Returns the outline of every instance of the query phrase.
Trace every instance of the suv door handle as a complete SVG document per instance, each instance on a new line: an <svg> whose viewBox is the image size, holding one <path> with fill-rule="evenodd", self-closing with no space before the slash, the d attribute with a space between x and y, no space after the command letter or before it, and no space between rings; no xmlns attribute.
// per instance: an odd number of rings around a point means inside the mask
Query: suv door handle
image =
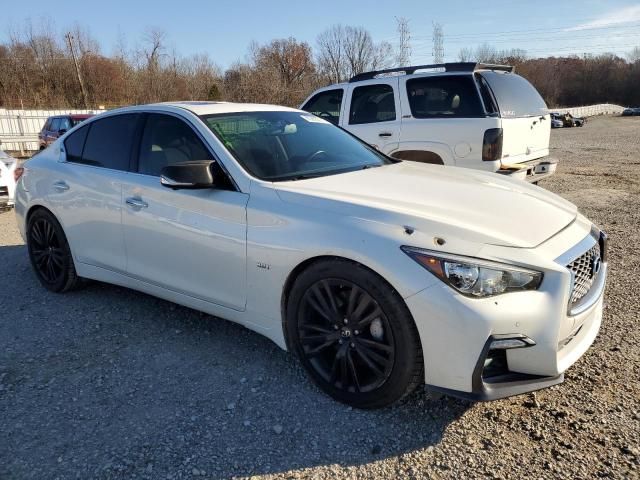
<svg viewBox="0 0 640 480"><path fill-rule="evenodd" d="M70 188L68 184L65 183L67 182L62 181L58 181L53 184L53 188L57 191L59 192L63 192L69 190Z"/></svg>
<svg viewBox="0 0 640 480"><path fill-rule="evenodd" d="M131 197L126 199L126 204L134 209L148 208L148 204L139 198Z"/></svg>
<svg viewBox="0 0 640 480"><path fill-rule="evenodd" d="M379 137L391 137L393 134L390 132L380 132L379 135Z"/></svg>

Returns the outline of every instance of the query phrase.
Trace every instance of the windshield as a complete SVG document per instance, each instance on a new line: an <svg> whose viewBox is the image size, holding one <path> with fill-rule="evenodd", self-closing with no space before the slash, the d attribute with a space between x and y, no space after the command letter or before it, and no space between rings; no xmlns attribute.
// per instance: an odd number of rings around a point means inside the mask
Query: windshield
<svg viewBox="0 0 640 480"><path fill-rule="evenodd" d="M505 118L514 117L525 117L546 115L548 112L547 107L543 99L535 88L524 78L518 75L511 73L504 73L492 71L481 72L482 77L487 81L497 101L501 117Z"/></svg>
<svg viewBox="0 0 640 480"><path fill-rule="evenodd" d="M243 167L251 174L261 179L271 181L295 180L337 174L392 163L387 158L362 142L334 125L309 113L285 111L262 111L207 115L200 117Z"/></svg>

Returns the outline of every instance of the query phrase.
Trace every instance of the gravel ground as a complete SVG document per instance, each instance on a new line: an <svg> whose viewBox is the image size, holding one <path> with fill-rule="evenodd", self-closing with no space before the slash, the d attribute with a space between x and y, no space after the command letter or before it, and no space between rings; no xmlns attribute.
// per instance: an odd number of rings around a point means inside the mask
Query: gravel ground
<svg viewBox="0 0 640 480"><path fill-rule="evenodd" d="M474 404L418 391L402 405L378 411L356 411L332 401L311 385L295 359L262 337L233 324L129 290L95 283L80 291L61 296L45 292L33 275L12 213L0 213L0 455L0 478L220 478L254 476L270 478L461 478L640 477L640 350L638 265L640 261L640 118L597 118L582 128L556 130L552 134L553 154L562 160L556 175L541 185L568 198L611 235L611 266L602 331L591 350L566 374L566 383L537 393L484 404Z"/></svg>

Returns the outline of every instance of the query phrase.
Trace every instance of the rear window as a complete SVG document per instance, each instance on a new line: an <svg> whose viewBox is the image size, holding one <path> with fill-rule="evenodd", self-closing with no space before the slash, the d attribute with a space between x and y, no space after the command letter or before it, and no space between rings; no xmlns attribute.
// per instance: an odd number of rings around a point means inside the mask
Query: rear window
<svg viewBox="0 0 640 480"><path fill-rule="evenodd" d="M81 163L118 170L128 170L131 153L131 149L139 114L121 114L95 121L88 125L90 128L85 143Z"/></svg>
<svg viewBox="0 0 640 480"><path fill-rule="evenodd" d="M484 115L477 91L471 76L456 75L458 76L434 76L415 78L407 81L407 93L412 114L416 118L445 117L476 117Z"/></svg>
<svg viewBox="0 0 640 480"><path fill-rule="evenodd" d="M512 117L524 117L545 115L548 113L546 104L535 88L524 78L516 74L495 72L482 72L481 75L488 83L492 91L497 102L501 117L507 118Z"/></svg>
<svg viewBox="0 0 640 480"><path fill-rule="evenodd" d="M64 143L66 151L67 161L72 162L81 162L84 145L89 127L89 125L81 128L71 134L65 139Z"/></svg>

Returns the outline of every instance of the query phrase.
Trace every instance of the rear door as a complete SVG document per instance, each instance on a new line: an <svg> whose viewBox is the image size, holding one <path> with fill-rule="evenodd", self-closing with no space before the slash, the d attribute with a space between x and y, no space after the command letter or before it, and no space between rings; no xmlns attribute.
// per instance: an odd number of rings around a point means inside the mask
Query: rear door
<svg viewBox="0 0 640 480"><path fill-rule="evenodd" d="M341 126L361 139L386 154L390 154L398 149L401 127L401 111L398 90L399 82L398 77L376 79L350 86L345 103L344 113L341 118L340 126Z"/></svg>
<svg viewBox="0 0 640 480"><path fill-rule="evenodd" d="M551 123L551 119L544 101L535 88L524 78L513 73L493 71L484 71L476 75L479 84L488 86L495 100L501 119L501 126L503 130L502 165L524 162L549 155L549 146Z"/></svg>
<svg viewBox="0 0 640 480"><path fill-rule="evenodd" d="M88 124L72 133L62 144L62 157L66 160L60 166L49 187L48 199L63 226L76 261L120 272L125 272L127 259L124 244L122 225L122 186L128 172L133 141L140 118L139 114L121 114L109 116Z"/></svg>

